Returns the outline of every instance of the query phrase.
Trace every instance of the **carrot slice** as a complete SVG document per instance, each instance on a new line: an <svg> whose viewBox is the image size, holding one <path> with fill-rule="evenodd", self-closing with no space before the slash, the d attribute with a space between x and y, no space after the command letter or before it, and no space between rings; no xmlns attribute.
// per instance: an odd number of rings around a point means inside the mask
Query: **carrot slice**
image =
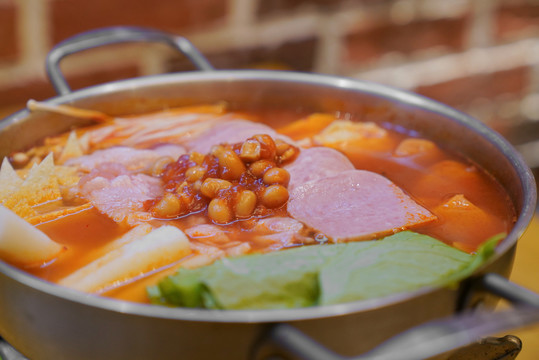
<svg viewBox="0 0 539 360"><path fill-rule="evenodd" d="M320 113L316 113L294 122L278 129L278 132L288 136L294 140L298 140L303 138L307 138L313 136L317 134L325 128L337 118L333 114Z"/></svg>

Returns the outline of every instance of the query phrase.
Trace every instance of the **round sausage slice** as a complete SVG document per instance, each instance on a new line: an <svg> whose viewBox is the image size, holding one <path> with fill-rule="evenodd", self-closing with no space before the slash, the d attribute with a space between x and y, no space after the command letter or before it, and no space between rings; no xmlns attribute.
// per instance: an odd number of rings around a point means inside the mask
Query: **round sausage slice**
<svg viewBox="0 0 539 360"><path fill-rule="evenodd" d="M334 149L327 147L311 147L313 148L303 149L295 160L284 168L290 173L290 179L288 187L290 192L296 187L311 181L339 174L345 171L354 169L354 166L345 155Z"/></svg>
<svg viewBox="0 0 539 360"><path fill-rule="evenodd" d="M436 219L434 215L418 204L387 178L372 172L361 170L348 170L336 175L308 182L292 190L288 204L288 212L294 218L317 230L336 241L369 239L403 230Z"/></svg>

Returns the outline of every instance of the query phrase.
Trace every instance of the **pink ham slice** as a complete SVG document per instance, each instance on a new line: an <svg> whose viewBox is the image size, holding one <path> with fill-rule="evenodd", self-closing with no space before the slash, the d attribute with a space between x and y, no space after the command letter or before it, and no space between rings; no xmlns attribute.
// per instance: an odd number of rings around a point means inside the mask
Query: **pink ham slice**
<svg viewBox="0 0 539 360"><path fill-rule="evenodd" d="M153 151L161 156L169 156L173 158L175 160L179 158L179 157L187 152L185 148L182 146L176 144L166 143L164 144L160 144L152 148Z"/></svg>
<svg viewBox="0 0 539 360"><path fill-rule="evenodd" d="M120 223L126 221L129 223L136 222L137 219L142 219L150 216L143 211L143 203L147 200L153 199L163 194L162 185L160 180L144 174L134 174L127 171L122 165L118 164L105 163L99 166L88 174L82 177L79 183L79 188L81 195L89 201L101 212L107 215L116 222Z"/></svg>
<svg viewBox="0 0 539 360"><path fill-rule="evenodd" d="M205 154L210 152L212 146L224 143L232 144L242 142L255 135L260 134L268 134L274 138L281 139L286 142L292 144L295 142L284 135L277 134L275 130L266 125L246 120L231 120L217 123L216 125L185 144L189 150Z"/></svg>
<svg viewBox="0 0 539 360"><path fill-rule="evenodd" d="M141 171L155 163L156 160L164 156L170 156L176 159L181 155L185 153L185 149L181 146L173 144L163 144L151 150L145 149L136 149L128 147L119 146L93 152L92 154L70 159L66 161L65 165L72 166L76 166L83 171L88 172L100 165L106 163L112 163L121 164L131 171Z"/></svg>
<svg viewBox="0 0 539 360"><path fill-rule="evenodd" d="M336 175L308 182L292 190L288 204L288 211L292 217L321 232L336 241L369 239L378 236L403 230L413 226L428 222L436 219L436 217L409 197L398 187L386 178L373 172L358 170L349 170Z"/></svg>
<svg viewBox="0 0 539 360"><path fill-rule="evenodd" d="M288 187L289 191L309 181L316 180L335 175L354 168L353 164L349 161L347 157L338 151L327 147L312 147L314 148L302 149L296 160L284 168L290 173L290 179Z"/></svg>

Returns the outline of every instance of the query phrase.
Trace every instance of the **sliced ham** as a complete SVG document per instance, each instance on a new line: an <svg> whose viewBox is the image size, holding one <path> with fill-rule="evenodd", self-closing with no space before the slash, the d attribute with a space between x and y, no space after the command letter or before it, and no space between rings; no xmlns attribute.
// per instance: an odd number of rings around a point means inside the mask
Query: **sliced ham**
<svg viewBox="0 0 539 360"><path fill-rule="evenodd" d="M269 234L285 232L299 233L303 229L304 225L300 222L292 218L288 217L271 217L258 220L254 228L254 230L260 233Z"/></svg>
<svg viewBox="0 0 539 360"><path fill-rule="evenodd" d="M201 225L196 225L185 230L185 233L191 238L205 244L210 245L222 245L228 243L230 240L226 232L220 228L214 225L208 224L199 224Z"/></svg>
<svg viewBox="0 0 539 360"><path fill-rule="evenodd" d="M194 151L204 154L209 153L212 146L224 143L232 144L242 142L255 135L260 134L266 134L271 136L275 139L281 139L286 142L291 144L295 143L291 139L283 135L277 134L275 130L266 125L246 120L237 119L237 120L224 121L217 123L217 124L185 144L188 149Z"/></svg>
<svg viewBox="0 0 539 360"><path fill-rule="evenodd" d="M275 251L285 247L292 246L303 243L305 238L300 232L304 229L304 224L290 217L271 217L258 220L253 230L257 235L251 240L262 252Z"/></svg>
<svg viewBox="0 0 539 360"><path fill-rule="evenodd" d="M336 175L305 183L292 190L288 204L288 211L292 217L321 232L335 241L369 239L382 235L399 231L437 219L434 215L418 204L387 178L372 172L360 170L348 170Z"/></svg>
<svg viewBox="0 0 539 360"><path fill-rule="evenodd" d="M126 221L129 222L134 219L140 218L143 211L143 205L144 201L156 198L163 193L161 180L142 174L136 174L130 173L118 164L113 164L107 163L96 168L89 174L81 178L79 185L80 194L89 201L101 212L107 215L115 221L120 222Z"/></svg>
<svg viewBox="0 0 539 360"><path fill-rule="evenodd" d="M104 163L99 165L92 169L90 173L85 175L81 177L78 184L80 188L87 182L97 177L102 177L111 180L118 176L130 174L126 167L120 164L114 163Z"/></svg>
<svg viewBox="0 0 539 360"><path fill-rule="evenodd" d="M285 167L288 171L290 175L290 179L288 187L289 191L309 181L321 179L341 173L345 171L354 169L353 164L349 161L347 157L338 151L327 147L312 147L314 148L303 149L295 161Z"/></svg>
<svg viewBox="0 0 539 360"><path fill-rule="evenodd" d="M155 113L139 116L132 118L115 118L111 125L105 126L89 132L90 145L101 143L119 144L127 146L140 146L147 147L164 142L168 142L181 143L192 137L197 135L211 127L213 123L226 116L222 116L222 111L208 111L193 108L189 111L174 109L168 111Z"/></svg>
<svg viewBox="0 0 539 360"><path fill-rule="evenodd" d="M173 158L175 160L179 158L179 157L187 152L185 148L182 146L175 144L167 143L169 144L161 144L151 149L155 152L161 156L169 156Z"/></svg>
<svg viewBox="0 0 539 360"><path fill-rule="evenodd" d="M128 147L119 146L93 152L92 154L70 159L65 162L65 165L77 167L83 171L88 172L100 165L106 163L114 163L123 165L130 171L141 171L152 165L158 159L164 156L169 156L177 158L181 154L185 153L185 149L178 145L167 144L159 146L152 150L144 149L136 149Z"/></svg>

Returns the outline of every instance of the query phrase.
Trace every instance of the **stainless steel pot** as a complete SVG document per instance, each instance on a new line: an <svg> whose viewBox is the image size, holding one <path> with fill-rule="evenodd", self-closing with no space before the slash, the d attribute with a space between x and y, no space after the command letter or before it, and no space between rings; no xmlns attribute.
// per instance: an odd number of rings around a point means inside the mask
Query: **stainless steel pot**
<svg viewBox="0 0 539 360"><path fill-rule="evenodd" d="M83 34L60 44L52 50L47 60L48 75L60 95L46 101L51 104L66 104L99 110L112 115L140 113L169 107L226 100L232 107L245 108L273 107L314 111L338 111L359 114L366 120L389 123L411 129L471 159L496 177L510 195L518 214L518 219L513 229L498 247L496 256L472 277L462 282L459 289L430 287L377 299L336 305L288 310L224 311L159 307L114 300L81 293L43 281L0 261L0 335L31 359L207 359L245 359L259 355L256 345L270 331L274 335L289 325L303 333L298 341L306 341L310 349L324 347L346 356L362 354L395 335L418 324L450 315L481 302L489 303L492 297L471 284L480 283L500 295L527 302L525 295L507 290L512 284L492 285L491 279L509 275L517 241L531 220L536 204L536 187L531 171L508 142L478 121L449 107L417 95L382 85L344 78L295 72L215 70L186 39L152 30L133 28L111 28ZM153 76L114 82L71 92L59 69L59 62L64 56L87 48L126 41L154 41L166 43L184 53L201 71ZM65 131L75 125L84 125L84 121L66 117L22 110L0 122L0 157L29 146L45 136ZM294 342L294 335L286 335L287 344L304 356Z"/></svg>

